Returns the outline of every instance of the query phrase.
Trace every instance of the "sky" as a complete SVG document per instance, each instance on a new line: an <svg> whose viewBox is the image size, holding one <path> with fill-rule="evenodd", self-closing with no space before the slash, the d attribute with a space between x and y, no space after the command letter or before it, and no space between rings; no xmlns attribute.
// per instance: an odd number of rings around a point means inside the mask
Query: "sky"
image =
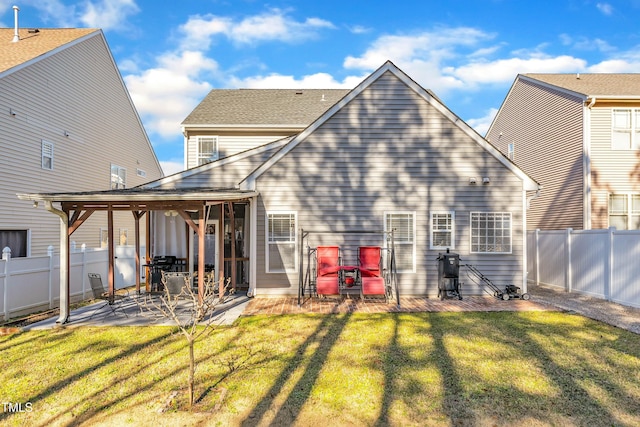
<svg viewBox="0 0 640 427"><path fill-rule="evenodd" d="M85 27L102 29L121 74L165 173L170 174L184 169L181 123L211 89L234 88L352 88L389 59L422 86L433 91L452 111L484 135L517 75L521 73L621 73L640 72L640 0L530 0L397 0L393 1L277 0L79 0L0 0L0 26L13 28L13 4L20 7L19 23L22 28L66 28Z"/></svg>

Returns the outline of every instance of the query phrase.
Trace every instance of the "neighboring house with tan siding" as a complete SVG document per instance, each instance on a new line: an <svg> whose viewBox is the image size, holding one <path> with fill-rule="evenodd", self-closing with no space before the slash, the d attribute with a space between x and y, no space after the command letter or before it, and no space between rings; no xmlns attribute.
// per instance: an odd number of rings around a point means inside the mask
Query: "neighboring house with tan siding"
<svg viewBox="0 0 640 427"><path fill-rule="evenodd" d="M40 206L34 210L32 203L17 199L16 193L48 193L60 191L79 191L132 187L162 177L162 170L110 51L103 33L100 29L19 29L19 41L13 43L14 29L0 29L0 249L10 245L13 257L46 254L49 244L59 250L59 219ZM85 243L89 249L105 245L107 217L102 213L93 214L71 237L78 247ZM133 244L134 221L130 212L115 214L118 244Z"/></svg>
<svg viewBox="0 0 640 427"><path fill-rule="evenodd" d="M437 295L437 256L448 249L460 254L465 263L472 263L497 283L511 283L526 288L526 251L525 238L528 202L540 189L539 185L453 113L431 92L420 86L391 62L387 62L351 91L338 99L296 135L237 153L142 186L140 191L191 191L206 187L214 199L216 184L221 194L237 190L251 195L248 200L232 202L233 208L211 209L207 224L223 224L226 260L232 246L244 264L237 273L248 281L250 293L257 295L295 295L298 291L300 251L306 256L306 246L339 245L344 249L345 263L353 262L355 247L363 244L390 247L383 232L394 228L401 295ZM482 293L481 289L466 281L465 293ZM303 243L300 229L315 231ZM241 242L227 246L227 240L239 238ZM372 234L349 233L362 230L376 231Z"/></svg>
<svg viewBox="0 0 640 427"><path fill-rule="evenodd" d="M531 207L528 224L529 229L599 229L613 226L619 229L640 229L640 74L525 74L517 76L485 137L525 171L544 186L544 191Z"/></svg>
<svg viewBox="0 0 640 427"><path fill-rule="evenodd" d="M225 157L289 136L299 133L350 91L342 89L213 89L182 123L182 130L185 140L185 170Z"/></svg>

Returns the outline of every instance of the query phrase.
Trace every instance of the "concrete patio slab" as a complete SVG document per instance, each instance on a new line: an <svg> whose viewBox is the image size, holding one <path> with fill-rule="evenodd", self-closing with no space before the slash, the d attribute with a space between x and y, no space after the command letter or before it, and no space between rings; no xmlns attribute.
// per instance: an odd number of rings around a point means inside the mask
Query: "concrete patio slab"
<svg viewBox="0 0 640 427"><path fill-rule="evenodd" d="M175 326L175 322L171 319L164 316L153 306L153 302L159 302L159 297L142 294L129 297L112 307L103 301L78 308L72 311L68 322L64 324L57 324L58 317L53 317L22 327L23 331L68 327L91 326ZM223 303L217 304L211 316L214 324L232 324L243 312L250 299L246 295L240 294L226 295ZM181 301L177 311L186 319L189 315L190 300Z"/></svg>

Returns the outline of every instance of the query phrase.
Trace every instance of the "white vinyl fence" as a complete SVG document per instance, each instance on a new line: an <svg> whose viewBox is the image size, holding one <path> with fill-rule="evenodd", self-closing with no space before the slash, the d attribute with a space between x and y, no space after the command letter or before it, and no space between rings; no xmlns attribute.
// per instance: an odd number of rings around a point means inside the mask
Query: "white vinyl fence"
<svg viewBox="0 0 640 427"><path fill-rule="evenodd" d="M528 281L559 287L567 291L580 293L629 306L640 307L640 230L618 230L611 228L603 230L574 230L570 229L554 231L538 230L527 233L528 257Z"/></svg>
<svg viewBox="0 0 640 427"><path fill-rule="evenodd" d="M60 262L59 255L55 255L51 248L49 255L24 258L11 258L10 251L6 248L0 261L0 312L5 320L17 316L58 307L60 292ZM106 288L108 281L108 253L106 249L76 251L71 247L70 262L70 300L76 301L92 298L92 293L88 278L88 273L99 273L102 277ZM115 254L116 258L115 269L116 275L115 286L117 290L135 284L135 246L117 246ZM140 253L144 253L143 247Z"/></svg>

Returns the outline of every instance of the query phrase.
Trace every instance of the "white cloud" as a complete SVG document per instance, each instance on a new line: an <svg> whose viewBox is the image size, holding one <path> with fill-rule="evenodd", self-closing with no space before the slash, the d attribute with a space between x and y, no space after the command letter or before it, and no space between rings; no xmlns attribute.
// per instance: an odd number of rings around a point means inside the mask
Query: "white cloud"
<svg viewBox="0 0 640 427"><path fill-rule="evenodd" d="M216 35L223 35L234 43L245 44L267 41L277 41L289 43L298 43L302 41L317 37L319 31L323 29L334 29L335 27L331 22L318 18L308 18L303 21L297 21L291 17L284 11L280 9L272 9L265 13L247 17L239 21L234 21L230 18L211 15L193 16L183 25L179 29L185 37L181 42L183 47L207 50L212 42L212 37Z"/></svg>
<svg viewBox="0 0 640 427"><path fill-rule="evenodd" d="M606 41L599 38L594 39L590 39L585 37L581 37L576 39L566 34L561 34L559 38L562 44L578 50L591 51L610 52L616 49Z"/></svg>
<svg viewBox="0 0 640 427"><path fill-rule="evenodd" d="M168 176L180 172L184 170L184 162L181 160L172 159L172 160L159 161L165 176Z"/></svg>
<svg viewBox="0 0 640 427"><path fill-rule="evenodd" d="M614 10L612 5L608 3L597 3L596 6L599 11L606 15L612 15Z"/></svg>
<svg viewBox="0 0 640 427"><path fill-rule="evenodd" d="M137 14L140 10L134 0L111 0L87 1L70 4L57 0L23 0L21 4L32 6L40 12L40 18L43 22L56 27L68 27L85 26L93 28L100 28L106 31L111 30L121 30L127 28L127 18L132 15Z"/></svg>
<svg viewBox="0 0 640 427"><path fill-rule="evenodd" d="M320 88L324 89L331 88L344 88L349 89L353 88L359 84L365 76L351 76L346 78L342 81L337 81L332 75L325 73L318 73L304 76L298 79L291 75L283 75L274 73L266 76L254 76L242 79L232 77L229 81L229 86L240 88L257 88L261 89L272 88Z"/></svg>
<svg viewBox="0 0 640 427"><path fill-rule="evenodd" d="M371 70L377 68L388 59L397 64L411 62L418 59L439 63L444 58L456 56L455 47L476 45L479 41L489 39L491 35L472 28L462 27L460 28L444 28L437 31L425 32L409 35L385 35L374 41L369 49L361 57L348 56L344 62L345 68Z"/></svg>
<svg viewBox="0 0 640 427"><path fill-rule="evenodd" d="M348 69L357 69L369 71L376 69L389 59L424 86L433 90L437 93L441 93L464 86L464 82L452 73L446 74L442 72L446 60L455 62L467 57L460 50L470 50L469 55L477 50L476 45L482 41L492 39L492 35L473 28L462 27L458 28L444 28L434 31L422 32L410 35L386 35L379 38L360 57L348 56L343 63L344 67Z"/></svg>
<svg viewBox="0 0 640 427"><path fill-rule="evenodd" d="M352 25L354 26L349 26L348 29L351 33L356 34L364 34L368 33L372 31L371 28L366 27L361 25Z"/></svg>
<svg viewBox="0 0 640 427"><path fill-rule="evenodd" d="M516 58L502 59L494 61L479 61L470 63L457 68L451 67L447 67L444 71L455 76L467 85L479 85L486 84L505 83L513 81L518 73L558 73L582 71L586 69L587 65L585 60L566 55L556 56L557 57L546 56L523 58Z"/></svg>
<svg viewBox="0 0 640 427"><path fill-rule="evenodd" d="M148 132L157 134L163 137L175 137L176 132L180 129L180 124L212 87L205 78L216 74L218 70L217 63L211 59L204 57L201 52L193 52L187 51L180 54L166 54L158 59L158 67L148 69L139 74L129 74L123 78L139 113L145 120L145 126Z"/></svg>
<svg viewBox="0 0 640 427"><path fill-rule="evenodd" d="M97 2L88 1L84 3L84 10L80 11L79 18L80 22L89 27L102 28L103 30L120 29L126 28L126 24L128 16L138 13L139 9L134 0L102 0Z"/></svg>
<svg viewBox="0 0 640 427"><path fill-rule="evenodd" d="M492 108L488 110L486 115L482 117L478 118L473 118L466 120L465 119L466 123L479 133L480 135L484 136L488 130L496 115L499 110L496 108Z"/></svg>
<svg viewBox="0 0 640 427"><path fill-rule="evenodd" d="M588 67L588 72L595 73L637 73L640 68L640 58L630 59L632 58L623 58L619 59L614 59L606 60L594 65Z"/></svg>

